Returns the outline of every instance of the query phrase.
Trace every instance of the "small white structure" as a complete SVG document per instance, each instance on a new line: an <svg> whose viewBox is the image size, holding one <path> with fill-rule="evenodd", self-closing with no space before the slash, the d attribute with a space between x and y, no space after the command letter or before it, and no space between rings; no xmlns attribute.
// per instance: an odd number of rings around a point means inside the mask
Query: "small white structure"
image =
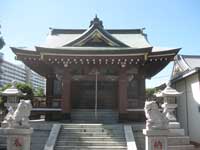
<svg viewBox="0 0 200 150"><path fill-rule="evenodd" d="M8 88L1 93L2 96L6 96L7 98L7 102L4 104L7 109L9 109L9 107L13 107L11 108L15 110L19 102L19 98L18 97L26 94L22 93L22 91L16 88L16 81L12 81L11 85L12 84L13 85L9 88Z"/></svg>
<svg viewBox="0 0 200 150"><path fill-rule="evenodd" d="M145 142L146 150L167 150L168 148L168 141L167 139L169 131L168 130L168 120L164 114L163 114L159 111L157 103L154 101L146 101L145 104L145 115L147 119L146 124L146 129L143 129L143 133L145 136Z"/></svg>
<svg viewBox="0 0 200 150"><path fill-rule="evenodd" d="M176 116L174 114L175 109L177 108L177 104L175 102L175 98L180 95L182 94L182 92L178 92L177 90L172 88L170 85L170 83L168 83L166 88L162 91L155 94L157 98L158 97L162 97L164 101L163 105L162 103L163 112L168 120L169 120L169 128L173 129L174 128L180 128L180 124L181 123L177 122Z"/></svg>
<svg viewBox="0 0 200 150"><path fill-rule="evenodd" d="M177 119L180 123L181 127L185 129L186 133L191 139L191 141L200 143L200 131L199 127L200 119L200 56L194 55L177 55L176 59L175 57L174 65L172 73L171 82L174 88L180 91L184 91L182 95L176 98L176 101L178 105L177 112Z"/></svg>

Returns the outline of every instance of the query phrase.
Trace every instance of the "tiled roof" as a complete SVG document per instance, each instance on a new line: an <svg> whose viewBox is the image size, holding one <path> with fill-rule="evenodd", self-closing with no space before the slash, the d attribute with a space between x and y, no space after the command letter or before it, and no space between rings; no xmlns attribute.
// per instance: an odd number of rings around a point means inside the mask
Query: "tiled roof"
<svg viewBox="0 0 200 150"><path fill-rule="evenodd" d="M131 47L136 48L151 47L151 44L148 42L146 34L143 34L141 30L137 29L130 29L124 30L120 29L108 30L105 29L105 32L106 31L112 35L114 37L120 41ZM42 46L46 47L50 47L54 48L55 47L60 47L68 43L81 36L86 30L82 29L67 30L61 29L51 29L51 34L48 35L46 41Z"/></svg>
<svg viewBox="0 0 200 150"><path fill-rule="evenodd" d="M200 67L200 56L196 55L177 55L176 59L175 60L184 71L187 70L191 70L195 68Z"/></svg>

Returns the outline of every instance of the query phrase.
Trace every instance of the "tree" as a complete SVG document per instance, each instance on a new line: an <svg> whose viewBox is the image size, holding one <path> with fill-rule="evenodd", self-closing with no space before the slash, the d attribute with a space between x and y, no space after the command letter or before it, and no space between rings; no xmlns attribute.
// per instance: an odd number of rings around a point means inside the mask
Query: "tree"
<svg viewBox="0 0 200 150"><path fill-rule="evenodd" d="M34 95L32 87L30 84L22 83L18 83L17 82L16 87L24 93L27 95L24 96L19 97L22 99L28 100L32 100Z"/></svg>
<svg viewBox="0 0 200 150"><path fill-rule="evenodd" d="M0 49L2 49L5 44L5 42L2 36L1 35L1 31L0 33ZM0 27L1 29L1 25Z"/></svg>
<svg viewBox="0 0 200 150"><path fill-rule="evenodd" d="M146 96L147 100L150 100L155 98L154 92L155 94L157 92L156 88L147 88L146 91Z"/></svg>
<svg viewBox="0 0 200 150"><path fill-rule="evenodd" d="M40 87L38 88L34 91L34 96L42 96L40 97L44 96L44 89Z"/></svg>
<svg viewBox="0 0 200 150"><path fill-rule="evenodd" d="M0 99L0 107L1 109L5 109L4 106L4 104L6 100L5 96L1 96ZM1 89L0 87L0 92L2 92L8 88L12 86L11 85L10 82L9 84L5 84Z"/></svg>

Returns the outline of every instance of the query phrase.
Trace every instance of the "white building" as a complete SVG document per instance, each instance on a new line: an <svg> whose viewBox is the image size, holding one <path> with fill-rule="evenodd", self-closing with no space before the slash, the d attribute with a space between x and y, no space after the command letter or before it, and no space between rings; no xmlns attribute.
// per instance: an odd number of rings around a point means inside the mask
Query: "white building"
<svg viewBox="0 0 200 150"><path fill-rule="evenodd" d="M200 121L200 56L180 55L178 55L175 59L171 80L173 85L178 91L182 91L184 93L179 97L177 97L177 105L178 103L177 114L178 120L181 124L182 128L184 128L186 132L186 134L190 136L191 140L192 141L200 143L200 131L199 127Z"/></svg>
<svg viewBox="0 0 200 150"><path fill-rule="evenodd" d="M18 66L20 65L16 65L7 61L3 60L3 55L4 54L0 53L0 57L1 61L0 66L0 87L1 87L6 84L9 83L14 80L21 83L30 83L33 87L35 89L39 88L43 88L45 92L46 86L46 82L45 78L34 72L24 65Z"/></svg>

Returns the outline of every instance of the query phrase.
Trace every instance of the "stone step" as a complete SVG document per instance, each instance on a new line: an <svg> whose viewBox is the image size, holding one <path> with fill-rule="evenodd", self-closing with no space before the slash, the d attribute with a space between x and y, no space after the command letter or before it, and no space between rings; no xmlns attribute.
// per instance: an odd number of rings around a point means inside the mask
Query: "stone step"
<svg viewBox="0 0 200 150"><path fill-rule="evenodd" d="M110 135L118 137L124 137L124 133L120 132L119 133L115 132L79 132L77 131L73 132L67 131L69 132L62 132L61 131L60 136L73 136L74 135L87 136L85 135L90 136L96 136L94 135L101 136L105 136Z"/></svg>
<svg viewBox="0 0 200 150"><path fill-rule="evenodd" d="M65 133L70 132L68 133L75 132L89 132L104 133L125 133L120 129L112 129L108 130L110 129L96 128L67 128L69 129L65 128L60 132Z"/></svg>
<svg viewBox="0 0 200 150"><path fill-rule="evenodd" d="M112 127L108 128L104 127L106 128L101 127L97 128L87 127L81 127L83 128L79 127L71 127L69 128L65 127L61 130L67 130L65 131L70 130L76 130L85 131L83 132L88 131L98 131L102 132L111 131L120 131L122 130L121 126L120 128L116 127Z"/></svg>
<svg viewBox="0 0 200 150"><path fill-rule="evenodd" d="M58 138L59 143L61 141L73 141L71 142L76 141L82 142L83 141L89 141L87 142L91 141L95 141L100 142L98 141L104 142L102 141L115 142L126 142L125 138L119 137L114 137L116 138L110 137L65 137L64 139L62 138Z"/></svg>
<svg viewBox="0 0 200 150"><path fill-rule="evenodd" d="M176 137L168 137L168 144L171 145L189 145L190 143L190 138L187 136L180 136Z"/></svg>
<svg viewBox="0 0 200 150"><path fill-rule="evenodd" d="M87 149L96 150L107 150L105 149L110 150L126 150L128 149L124 146L57 146L56 145L55 150L68 150L66 149L71 150L89 150Z"/></svg>
<svg viewBox="0 0 200 150"><path fill-rule="evenodd" d="M57 142L57 146L75 146L73 145L80 146L126 146L126 142L122 142L110 141L84 141L86 140L79 142L81 141L59 141Z"/></svg>
<svg viewBox="0 0 200 150"><path fill-rule="evenodd" d="M123 126L120 124L111 124L113 125L105 124L98 124L100 123L96 124L85 124L79 123L81 124L77 124L69 123L71 124L66 124L62 125L64 129L65 128L100 128L104 129L105 128L110 129L115 128L119 128L123 129Z"/></svg>
<svg viewBox="0 0 200 150"><path fill-rule="evenodd" d="M75 114L71 113L71 117L73 118L78 117L76 118L85 117L95 118L95 114L89 113L85 114L87 113L83 113L81 114L79 113ZM99 114L101 113L97 114L97 118L99 118L108 117L106 118L112 117L117 118L118 116L118 114L113 114L109 113L101 114L103 113Z"/></svg>
<svg viewBox="0 0 200 150"><path fill-rule="evenodd" d="M102 123L111 124L116 123L119 121L117 120L97 120L99 121L93 120L84 120L76 119L78 120L73 120L73 123Z"/></svg>
<svg viewBox="0 0 200 150"><path fill-rule="evenodd" d="M192 145L177 145L173 146L168 146L168 150L194 150L194 146Z"/></svg>

